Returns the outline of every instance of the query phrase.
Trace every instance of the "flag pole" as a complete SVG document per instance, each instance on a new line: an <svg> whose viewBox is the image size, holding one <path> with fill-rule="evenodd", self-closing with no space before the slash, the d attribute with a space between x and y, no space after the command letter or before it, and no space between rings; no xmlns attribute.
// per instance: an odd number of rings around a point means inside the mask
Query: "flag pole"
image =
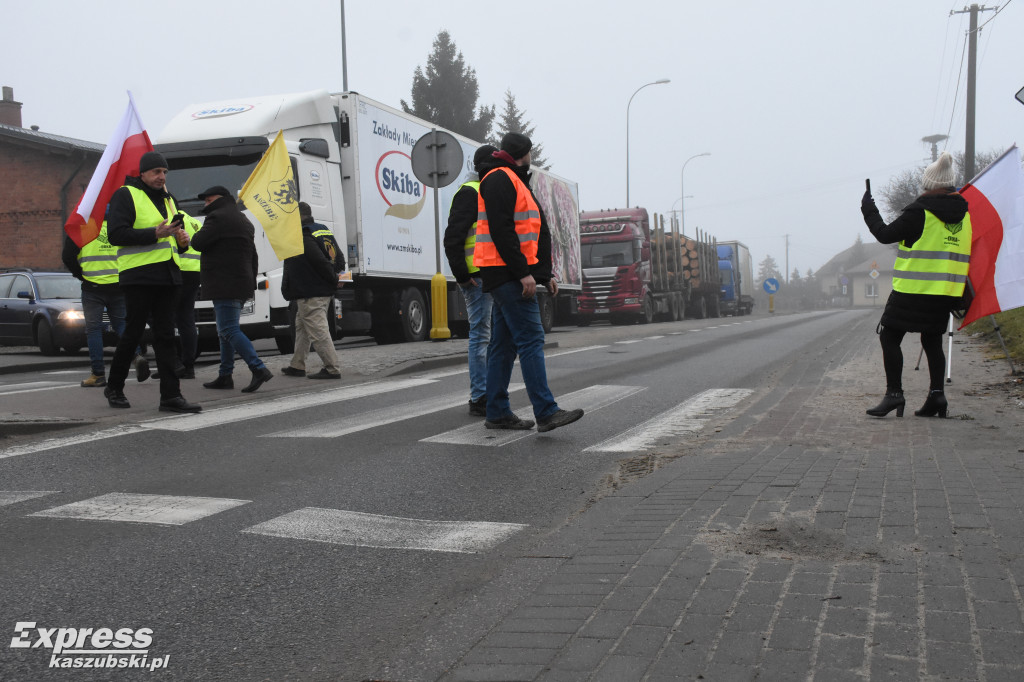
<svg viewBox="0 0 1024 682"><path fill-rule="evenodd" d="M1011 357L1001 333L1001 329L996 320L994 315L989 316L995 332L999 340L1010 367L1010 376L1017 375Z"/></svg>
<svg viewBox="0 0 1024 682"><path fill-rule="evenodd" d="M946 383L952 383L951 374L952 357L953 329L953 315L950 313L948 324L948 348L946 362Z"/></svg>

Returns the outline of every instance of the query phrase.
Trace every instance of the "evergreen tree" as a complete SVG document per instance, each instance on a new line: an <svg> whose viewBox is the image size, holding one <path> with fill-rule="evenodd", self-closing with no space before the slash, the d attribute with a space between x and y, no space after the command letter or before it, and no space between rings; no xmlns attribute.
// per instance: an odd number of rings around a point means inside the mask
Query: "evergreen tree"
<svg viewBox="0 0 1024 682"><path fill-rule="evenodd" d="M757 278L759 283L769 278L774 278L780 282L784 281L777 264L775 260L771 255L767 255L760 264Z"/></svg>
<svg viewBox="0 0 1024 682"><path fill-rule="evenodd" d="M536 141L533 123L526 119L526 113L518 108L513 94L509 88L505 93L505 105L495 130L490 140L490 144L500 148L501 137L505 134L511 132L520 133L530 138L533 143L531 158L531 165L549 170L551 166L543 156L543 146Z"/></svg>
<svg viewBox="0 0 1024 682"><path fill-rule="evenodd" d="M447 30L440 30L433 44L433 52L429 55L425 71L419 65L415 69L411 93L411 105L401 99L402 110L477 141L488 139L496 107L477 106L479 91L475 70L467 66L462 53L458 51Z"/></svg>

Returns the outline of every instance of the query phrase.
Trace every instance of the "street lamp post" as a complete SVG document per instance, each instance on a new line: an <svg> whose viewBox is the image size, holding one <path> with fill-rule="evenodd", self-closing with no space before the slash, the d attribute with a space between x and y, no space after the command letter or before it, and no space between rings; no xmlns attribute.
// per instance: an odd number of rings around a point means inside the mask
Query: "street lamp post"
<svg viewBox="0 0 1024 682"><path fill-rule="evenodd" d="M681 191L682 199L680 205L680 233L682 234L684 230L684 219L685 191L684 182L686 165L693 159L704 156L711 156L710 152L705 152L689 157L683 164L681 172Z"/></svg>
<svg viewBox="0 0 1024 682"><path fill-rule="evenodd" d="M643 89L652 85L663 84L669 83L671 79L661 79L645 84L636 90L630 98L627 107L626 140L626 208L630 207L629 198L629 113L631 104L634 97Z"/></svg>

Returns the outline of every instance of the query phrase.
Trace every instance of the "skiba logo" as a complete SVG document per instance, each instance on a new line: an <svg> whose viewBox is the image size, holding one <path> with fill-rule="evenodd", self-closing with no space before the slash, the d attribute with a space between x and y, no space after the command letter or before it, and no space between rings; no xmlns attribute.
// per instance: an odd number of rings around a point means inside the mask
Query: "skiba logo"
<svg viewBox="0 0 1024 682"><path fill-rule="evenodd" d="M381 156L377 164L375 173L378 190L383 199L389 205L384 215L406 220L414 218L422 211L426 196L425 187L416 179L412 169L411 158L408 154L398 151L390 151Z"/></svg>
<svg viewBox="0 0 1024 682"><path fill-rule="evenodd" d="M200 119L222 117L246 112L254 108L255 105L247 104L239 104L237 105L229 105L204 109L191 114L192 119Z"/></svg>
<svg viewBox="0 0 1024 682"><path fill-rule="evenodd" d="M11 649L37 649L48 650L50 654L48 668L132 668L147 669L151 671L167 667L170 655L151 657L149 648L153 640L151 628L121 628L116 630L109 628L55 628L37 627L37 622L17 622L14 629L15 633L10 645Z"/></svg>

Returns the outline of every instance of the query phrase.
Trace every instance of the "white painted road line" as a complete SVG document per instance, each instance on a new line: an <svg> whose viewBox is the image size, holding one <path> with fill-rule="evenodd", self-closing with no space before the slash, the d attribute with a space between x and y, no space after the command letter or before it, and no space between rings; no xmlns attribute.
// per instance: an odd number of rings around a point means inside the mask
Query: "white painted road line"
<svg viewBox="0 0 1024 682"><path fill-rule="evenodd" d="M481 447L500 447L527 437L538 435L537 430L487 430L482 423L477 423L420 440L423 442L430 442L469 445ZM647 389L643 387L604 385L594 385L581 390L556 398L563 409L583 408L585 412L583 420L588 419L587 414ZM520 417L527 418L530 408L526 407Z"/></svg>
<svg viewBox="0 0 1024 682"><path fill-rule="evenodd" d="M644 337L643 341L644 340L655 340L659 339L664 338L664 335L653 335L655 336Z"/></svg>
<svg viewBox="0 0 1024 682"><path fill-rule="evenodd" d="M75 383L48 381L37 381L35 382L27 382L0 386L0 395L13 395L23 393L57 389L70 387L75 385Z"/></svg>
<svg viewBox="0 0 1024 682"><path fill-rule="evenodd" d="M141 423L143 428L184 432L264 417L307 408L316 407L349 400L431 384L432 380L421 378L411 378L384 382L375 382L325 391L288 396L223 408L207 410L197 414L184 415L152 420Z"/></svg>
<svg viewBox="0 0 1024 682"><path fill-rule="evenodd" d="M267 434L263 437L297 437L332 438L389 424L461 406L469 407L465 390L457 392L426 399L420 401L392 406L327 422L323 422L300 428ZM511 384L510 392L522 389L524 384Z"/></svg>
<svg viewBox="0 0 1024 682"><path fill-rule="evenodd" d="M50 518L149 523L165 525L181 525L246 504L251 501L222 498L196 497L119 493L111 493L35 513L28 516Z"/></svg>
<svg viewBox="0 0 1024 682"><path fill-rule="evenodd" d="M620 435L585 449L585 451L610 452L632 452L645 450L655 446L663 439L700 431L715 410L729 409L754 392L749 389L710 389L699 394L684 403L649 420Z"/></svg>
<svg viewBox="0 0 1024 682"><path fill-rule="evenodd" d="M545 358L549 359L566 355L593 350L607 348L609 345L594 345L572 349L568 349L549 353L545 352Z"/></svg>
<svg viewBox="0 0 1024 682"><path fill-rule="evenodd" d="M631 339L619 341L613 342L617 345L627 345L641 342L643 339Z"/></svg>
<svg viewBox="0 0 1024 682"><path fill-rule="evenodd" d="M125 425L81 435L48 439L36 443L32 443L21 446L14 446L0 450L0 459L67 447L71 447L99 440L142 432L146 430L139 425Z"/></svg>
<svg viewBox="0 0 1024 682"><path fill-rule="evenodd" d="M23 501L57 493L58 491L0 491L0 507L17 503Z"/></svg>
<svg viewBox="0 0 1024 682"><path fill-rule="evenodd" d="M461 553L474 553L489 550L528 526L521 524L481 522L442 521L385 516L358 512L310 507L298 510L246 529L241 532L278 537L334 544L385 549L419 550Z"/></svg>

